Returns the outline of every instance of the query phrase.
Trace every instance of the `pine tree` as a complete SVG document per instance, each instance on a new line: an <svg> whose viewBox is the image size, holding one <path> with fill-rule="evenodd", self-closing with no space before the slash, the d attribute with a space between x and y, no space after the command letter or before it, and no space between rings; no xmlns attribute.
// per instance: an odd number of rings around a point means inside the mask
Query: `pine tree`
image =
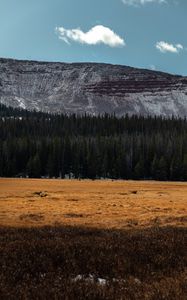
<svg viewBox="0 0 187 300"><path fill-rule="evenodd" d="M165 158L162 156L159 161L158 164L158 168L156 174L157 179L162 180L166 180L168 179L167 170L167 166Z"/></svg>
<svg viewBox="0 0 187 300"><path fill-rule="evenodd" d="M29 177L34 178L40 178L41 176L41 166L40 159L38 154L34 155L36 156L30 158L27 164L27 172Z"/></svg>
<svg viewBox="0 0 187 300"><path fill-rule="evenodd" d="M143 179L144 177L144 164L143 159L140 159L136 165L134 169L134 178L137 179Z"/></svg>

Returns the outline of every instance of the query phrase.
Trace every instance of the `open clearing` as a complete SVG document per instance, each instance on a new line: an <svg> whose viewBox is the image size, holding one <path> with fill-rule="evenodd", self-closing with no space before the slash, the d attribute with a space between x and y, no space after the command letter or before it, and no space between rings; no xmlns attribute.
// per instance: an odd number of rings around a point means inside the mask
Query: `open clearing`
<svg viewBox="0 0 187 300"><path fill-rule="evenodd" d="M186 253L187 237L187 183L124 181L118 181L106 180L100 181L11 179L0 179L0 299L63 299L72 300L76 299L99 300L182 300L187 299L187 257Z"/></svg>
<svg viewBox="0 0 187 300"><path fill-rule="evenodd" d="M120 229L170 225L183 227L187 225L187 183L140 181L116 181L108 180L98 181L84 180L80 181L76 180L56 180L16 179L0 179L0 226L21 227L31 227L48 225L53 226L70 225L103 228L113 228Z"/></svg>

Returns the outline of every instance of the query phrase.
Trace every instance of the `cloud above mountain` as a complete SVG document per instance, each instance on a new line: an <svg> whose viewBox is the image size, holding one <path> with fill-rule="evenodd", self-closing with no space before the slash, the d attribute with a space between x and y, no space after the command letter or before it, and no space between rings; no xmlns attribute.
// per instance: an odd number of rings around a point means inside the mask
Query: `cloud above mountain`
<svg viewBox="0 0 187 300"><path fill-rule="evenodd" d="M60 39L69 44L72 42L76 42L81 44L94 45L102 44L106 45L110 47L120 47L125 46L125 42L124 39L117 34L112 30L109 28L102 25L99 25L92 27L89 31L85 32L83 31L79 28L73 29L66 29L63 27L56 27L56 31Z"/></svg>
<svg viewBox="0 0 187 300"><path fill-rule="evenodd" d="M122 0L122 1L125 5L138 6L152 3L156 3L160 4L167 3L167 0Z"/></svg>
<svg viewBox="0 0 187 300"><path fill-rule="evenodd" d="M156 47L160 52L165 53L169 52L172 53L178 53L183 50L184 50L184 49L183 45L179 44L170 44L166 42L162 41L156 43Z"/></svg>

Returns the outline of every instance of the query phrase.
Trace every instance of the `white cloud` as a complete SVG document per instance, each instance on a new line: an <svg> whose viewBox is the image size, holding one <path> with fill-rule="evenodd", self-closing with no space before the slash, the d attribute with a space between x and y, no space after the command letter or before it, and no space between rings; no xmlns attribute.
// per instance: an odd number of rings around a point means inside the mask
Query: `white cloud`
<svg viewBox="0 0 187 300"><path fill-rule="evenodd" d="M97 25L89 30L88 32L83 32L80 28L72 29L66 29L63 27L57 27L56 30L59 36L59 38L69 44L70 44L71 41L77 42L83 44L92 45L103 44L107 45L111 47L116 47L125 46L125 42L123 38L122 38L109 28L101 25Z"/></svg>
<svg viewBox="0 0 187 300"><path fill-rule="evenodd" d="M156 43L156 47L160 52L165 53L169 52L172 53L178 53L184 49L184 47L180 44L170 44L166 42L162 41Z"/></svg>
<svg viewBox="0 0 187 300"><path fill-rule="evenodd" d="M151 3L156 3L160 4L167 3L167 0L122 0L122 2L126 5L136 6L143 5Z"/></svg>
<svg viewBox="0 0 187 300"><path fill-rule="evenodd" d="M156 71L154 70L156 70L156 66L152 64L149 66L150 70Z"/></svg>

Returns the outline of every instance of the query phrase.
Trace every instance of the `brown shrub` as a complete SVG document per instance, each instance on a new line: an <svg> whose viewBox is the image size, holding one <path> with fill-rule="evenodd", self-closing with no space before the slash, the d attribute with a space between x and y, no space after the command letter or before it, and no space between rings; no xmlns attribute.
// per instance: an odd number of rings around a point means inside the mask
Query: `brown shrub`
<svg viewBox="0 0 187 300"><path fill-rule="evenodd" d="M123 299L127 300L138 299L156 299L181 300L186 299L187 292L186 279L187 256L186 252L187 228L162 228L158 227L144 230L106 230L66 227L46 227L44 228L16 229L12 228L0 228L0 299L7 299L98 299ZM71 280L80 274L87 276L92 273L94 276L107 279L107 284L103 286L96 282L76 281Z"/></svg>

